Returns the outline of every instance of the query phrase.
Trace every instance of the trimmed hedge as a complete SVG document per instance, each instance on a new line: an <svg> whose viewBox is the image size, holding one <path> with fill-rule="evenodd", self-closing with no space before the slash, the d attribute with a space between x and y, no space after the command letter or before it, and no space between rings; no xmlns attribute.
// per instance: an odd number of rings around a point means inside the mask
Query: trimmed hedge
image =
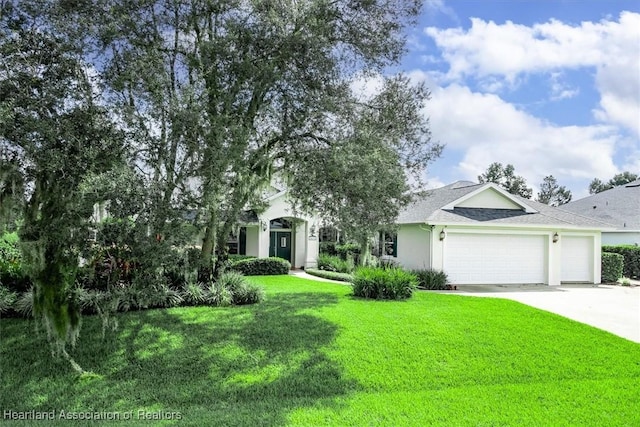
<svg viewBox="0 0 640 427"><path fill-rule="evenodd" d="M622 277L623 273L623 265L624 257L617 253L602 252L601 258L602 264L601 280L606 283L615 282Z"/></svg>
<svg viewBox="0 0 640 427"><path fill-rule="evenodd" d="M291 268L291 264L287 261L281 258L273 257L267 258L256 258L240 260L232 263L231 265L231 269L239 272L247 276L272 275L284 275L288 274Z"/></svg>
<svg viewBox="0 0 640 427"><path fill-rule="evenodd" d="M623 276L626 277L638 279L640 278L640 247L631 245L618 245L614 246L602 246L602 252L615 253L619 254L624 257L623 266Z"/></svg>
<svg viewBox="0 0 640 427"><path fill-rule="evenodd" d="M355 271L352 284L354 296L376 299L405 299L411 297L414 290L417 286L418 280L415 275L399 268L384 269L371 267L362 267Z"/></svg>
<svg viewBox="0 0 640 427"><path fill-rule="evenodd" d="M244 255L230 254L228 257L229 261L232 262L236 262L241 260L250 259L254 259L258 257L251 255Z"/></svg>
<svg viewBox="0 0 640 427"><path fill-rule="evenodd" d="M333 280L347 282L351 282L353 279L353 275L346 273L342 273L331 271L320 270L318 269L308 268L304 270L308 274L323 278Z"/></svg>

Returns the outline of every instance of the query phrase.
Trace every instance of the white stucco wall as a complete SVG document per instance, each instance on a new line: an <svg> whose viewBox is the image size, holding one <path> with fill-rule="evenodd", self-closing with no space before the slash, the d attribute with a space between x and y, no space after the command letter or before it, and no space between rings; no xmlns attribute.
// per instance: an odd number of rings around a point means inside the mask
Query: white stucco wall
<svg viewBox="0 0 640 427"><path fill-rule="evenodd" d="M397 231L397 261L404 267L408 269L426 269L430 268L431 264L430 248L431 244L429 227L425 225L411 224L406 225L401 225Z"/></svg>
<svg viewBox="0 0 640 427"><path fill-rule="evenodd" d="M492 189L488 189L473 196L468 199L456 204L457 207L478 208L509 209L521 209L521 207L498 192Z"/></svg>
<svg viewBox="0 0 640 427"><path fill-rule="evenodd" d="M258 242L259 226L246 226L246 255L259 256L259 246Z"/></svg>
<svg viewBox="0 0 640 427"><path fill-rule="evenodd" d="M602 245L640 245L640 231L622 231L618 232L602 232Z"/></svg>

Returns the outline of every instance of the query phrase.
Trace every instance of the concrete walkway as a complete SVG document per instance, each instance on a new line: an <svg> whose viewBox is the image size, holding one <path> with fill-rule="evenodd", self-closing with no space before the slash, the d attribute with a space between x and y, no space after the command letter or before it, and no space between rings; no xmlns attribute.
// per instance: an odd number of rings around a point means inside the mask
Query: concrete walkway
<svg viewBox="0 0 640 427"><path fill-rule="evenodd" d="M640 281L633 281L630 287L603 285L569 285L555 286L533 285L482 285L458 286L458 290L448 291L424 291L476 297L493 297L511 299L530 306L557 314L598 328L635 342L640 343ZM311 275L301 270L295 270L290 273L301 278L344 285L349 283L325 279Z"/></svg>
<svg viewBox="0 0 640 427"><path fill-rule="evenodd" d="M338 284L345 285L349 285L349 283L343 281L339 281L322 278L317 276L311 275L307 273L303 270L290 270L290 275L293 275L297 277L305 279L318 281Z"/></svg>

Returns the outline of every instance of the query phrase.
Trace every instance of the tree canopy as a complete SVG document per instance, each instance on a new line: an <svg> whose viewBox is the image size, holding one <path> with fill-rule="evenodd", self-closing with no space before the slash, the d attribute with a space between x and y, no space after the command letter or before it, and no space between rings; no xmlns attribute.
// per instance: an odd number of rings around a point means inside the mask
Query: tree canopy
<svg viewBox="0 0 640 427"><path fill-rule="evenodd" d="M183 0L77 2L33 0L3 2L0 17L0 52L4 60L0 81L0 210L21 213L25 221L20 233L35 285L37 307L60 349L77 334L79 323L69 291L73 283L84 230L91 225L92 206L97 202L111 201L110 213L134 223L137 234L130 244L148 245L156 237L167 245L180 243L175 221L185 221L184 211L196 212L192 225L204 235L201 253L202 280L213 280L225 261L227 240L243 209L260 199L262 191L276 175L286 180L295 207L324 214L339 227L367 234L388 221L422 184L423 169L440 154L441 146L432 142L423 109L429 92L402 76L384 76L388 66L396 64L404 51L405 27L414 23L422 2L418 0L347 1ZM381 90L368 97L357 96L350 88L357 79L382 79ZM152 275L157 264L156 260L148 265Z"/></svg>
<svg viewBox="0 0 640 427"><path fill-rule="evenodd" d="M540 186L540 190L537 195L536 201L553 206L559 206L567 203L571 201L572 197L571 191L566 189L566 187L558 185L556 178L552 175L548 175L543 180Z"/></svg>
<svg viewBox="0 0 640 427"><path fill-rule="evenodd" d="M484 173L478 176L478 179L480 183L492 182L498 185L506 190L510 193L529 199L532 195L532 189L526 186L526 180L521 176L515 175L515 169L513 165L509 164L505 166L497 162L493 162Z"/></svg>
<svg viewBox="0 0 640 427"><path fill-rule="evenodd" d="M604 182L597 178L594 178L591 182L589 186L589 193L594 194L611 189L612 188L632 182L638 179L639 175L635 174L634 174L627 171L617 174L607 182Z"/></svg>

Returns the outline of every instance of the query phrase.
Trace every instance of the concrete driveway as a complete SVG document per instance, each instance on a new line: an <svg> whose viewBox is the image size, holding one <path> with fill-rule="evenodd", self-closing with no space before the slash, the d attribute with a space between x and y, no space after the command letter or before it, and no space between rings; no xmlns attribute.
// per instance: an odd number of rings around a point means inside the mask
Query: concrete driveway
<svg viewBox="0 0 640 427"><path fill-rule="evenodd" d="M550 287L546 286L524 285L497 286L479 285L459 286L457 291L446 291L459 295L479 297L496 297L510 299L578 321L612 333L640 344L640 286L625 287L621 286L599 285L566 285ZM633 284L640 285L640 281Z"/></svg>

